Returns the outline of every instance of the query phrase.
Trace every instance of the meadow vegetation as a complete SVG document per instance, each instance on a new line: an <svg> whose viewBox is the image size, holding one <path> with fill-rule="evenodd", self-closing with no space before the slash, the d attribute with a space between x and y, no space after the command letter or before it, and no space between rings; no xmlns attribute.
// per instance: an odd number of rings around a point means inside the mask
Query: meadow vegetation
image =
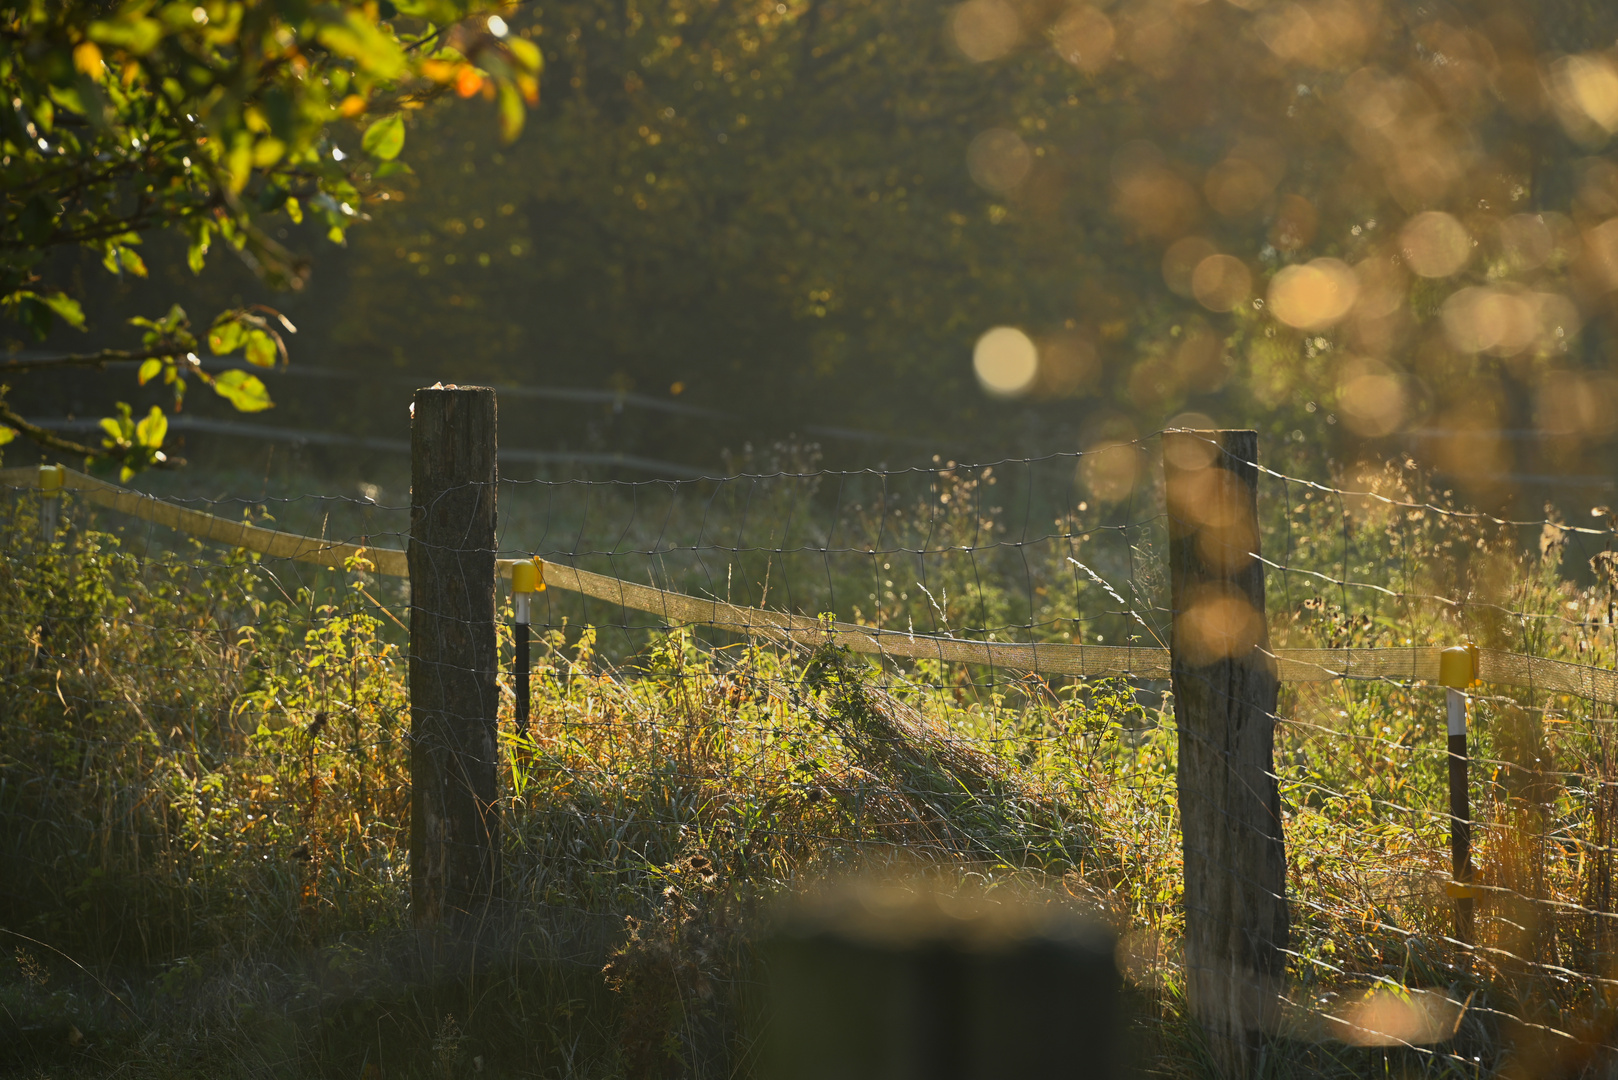
<svg viewBox="0 0 1618 1080"><path fill-rule="evenodd" d="M1075 906L1119 930L1138 1060L1153 1073L1199 1076L1206 1067L1180 998L1175 729L1160 687L1028 677L923 663L881 666L832 650L795 653L694 628L626 630L559 596L539 647L532 732L513 731L509 693L502 697L503 904L473 948L447 955L411 927L408 909L408 712L400 600L361 563L301 581L286 568L177 541L161 548L74 511L54 547L41 544L31 498L11 498L0 522L0 816L0 990L8 1070L30 1075L729 1076L753 1069L769 1016L753 946L775 903L837 876L874 873L985 896ZM1526 692L1481 691L1474 706L1480 948L1464 957L1450 936L1441 693L1422 685L1305 683L1284 688L1277 738L1293 908L1292 1011L1265 1067L1279 1074L1495 1075L1529 1054L1592 1065L1613 1018L1601 987L1612 959L1612 719L1585 703ZM1401 471L1366 478L1407 506L1287 484L1264 491L1272 631L1278 645L1420 644L1461 639L1610 667L1615 631L1606 538L1544 523L1530 531L1452 512ZM959 633L1152 635L1160 615L1139 536L1140 623L1118 614L1128 564L1097 563L1118 586L1071 585L1095 511L1074 509L1054 526L1044 555L990 542L1007 516L946 475L899 507L900 533L931 516L936 531L972 527L983 547L974 566L941 558L932 581L960 603L861 609L893 626L934 605ZM1388 997L1467 1006L1430 1047L1353 1046L1350 1024ZM800 603L872 593L863 564ZM823 524L833 519L821 492L799 506ZM784 561L770 571L808 582L808 569Z"/></svg>

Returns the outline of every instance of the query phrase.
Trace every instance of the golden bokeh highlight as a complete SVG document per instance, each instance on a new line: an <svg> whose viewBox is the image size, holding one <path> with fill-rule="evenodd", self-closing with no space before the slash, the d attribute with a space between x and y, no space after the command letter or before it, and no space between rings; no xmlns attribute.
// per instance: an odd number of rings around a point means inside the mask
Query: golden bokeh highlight
<svg viewBox="0 0 1618 1080"><path fill-rule="evenodd" d="M1618 290L1618 217L1614 217L1584 231L1580 238L1580 250L1574 268L1576 278L1587 293L1601 295Z"/></svg>
<svg viewBox="0 0 1618 1080"><path fill-rule="evenodd" d="M1257 35L1278 59L1319 68L1342 68L1358 62L1367 49L1375 23L1373 13L1363 5L1347 0L1318 0L1314 3L1286 3L1267 7L1255 22Z"/></svg>
<svg viewBox="0 0 1618 1080"><path fill-rule="evenodd" d="M1332 258L1318 258L1306 264L1288 266L1279 271L1271 281L1268 292L1269 309L1274 317L1289 326L1308 331L1324 329L1338 323L1353 308L1359 292L1358 279L1353 270L1340 260Z"/></svg>
<svg viewBox="0 0 1618 1080"><path fill-rule="evenodd" d="M1175 473L1169 480L1166 491L1171 532L1180 533L1195 531L1197 554L1209 569L1227 577L1233 576L1252 561L1258 538L1257 526L1253 517L1250 491L1241 479L1227 469L1211 464L1205 467ZM1195 450L1183 450L1184 455L1193 455Z"/></svg>
<svg viewBox="0 0 1618 1080"><path fill-rule="evenodd" d="M1022 185L1032 168L1034 155L1023 139L1014 132L1003 128L992 128L982 132L973 139L968 148L967 161L969 173L980 186L994 193L1003 195L1012 193Z"/></svg>
<svg viewBox="0 0 1618 1080"><path fill-rule="evenodd" d="M1038 351L1028 335L1015 327L1004 326L991 329L979 338L973 352L973 368L981 386L994 397L1013 398L1023 395L1032 388L1039 371Z"/></svg>
<svg viewBox="0 0 1618 1080"><path fill-rule="evenodd" d="M1071 8L1056 21L1051 31L1052 47L1063 60L1087 74L1098 74L1112 61L1117 42L1117 35L1111 19L1094 7L1086 4Z"/></svg>
<svg viewBox="0 0 1618 1080"><path fill-rule="evenodd" d="M954 9L949 18L949 27L953 41L962 54L972 61L982 63L1005 56L1016 47L1022 36L1022 24L1014 8L1003 0L969 0Z"/></svg>
<svg viewBox="0 0 1618 1080"><path fill-rule="evenodd" d="M1382 361L1372 358L1350 357L1339 366L1336 385L1337 411L1346 426L1357 434L1367 437L1383 437L1401 429L1409 413L1410 405L1406 378Z"/></svg>
<svg viewBox="0 0 1618 1080"><path fill-rule="evenodd" d="M1353 267L1359 287L1354 309L1356 316L1361 319L1383 319L1404 309L1409 287L1409 276L1401 261L1384 255L1371 255Z"/></svg>
<svg viewBox="0 0 1618 1080"><path fill-rule="evenodd" d="M1443 1042L1453 1037L1462 1015L1463 1002L1455 1000L1445 991L1420 989L1394 989L1380 985L1326 1019L1321 1033L1355 1046L1377 1046L1384 1047L1426 1045Z"/></svg>
<svg viewBox="0 0 1618 1080"><path fill-rule="evenodd" d="M1400 249L1410 269L1419 276L1430 278L1450 277L1463 269L1472 260L1474 245L1473 238L1462 223L1452 215L1439 211L1426 211L1411 218L1400 231Z"/></svg>
<svg viewBox="0 0 1618 1080"><path fill-rule="evenodd" d="M1563 57L1552 65L1547 82L1558 119L1573 139L1592 145L1601 143L1618 130L1618 69L1610 58L1601 54L1592 53Z"/></svg>
<svg viewBox="0 0 1618 1080"><path fill-rule="evenodd" d="M1579 311L1569 299L1557 293L1533 292L1510 286L1472 286L1458 290L1443 303L1441 315L1447 341L1458 351L1469 354L1486 353L1502 356L1513 356L1535 347L1556 350L1578 333Z"/></svg>
<svg viewBox="0 0 1618 1080"><path fill-rule="evenodd" d="M1079 481L1091 497L1101 502L1118 502L1128 498L1134 492L1142 470L1142 453L1139 446L1131 442L1103 441L1087 448L1080 457L1078 464Z"/></svg>
<svg viewBox="0 0 1618 1080"><path fill-rule="evenodd" d="M1203 666L1227 659L1248 657L1265 636L1264 618L1242 593L1225 583L1212 583L1195 587L1187 598L1185 610L1176 616L1174 627L1174 646L1177 654L1193 666Z"/></svg>
<svg viewBox="0 0 1618 1080"><path fill-rule="evenodd" d="M1485 494L1500 487L1511 468L1510 450L1501 436L1501 405L1503 398L1501 387L1491 378L1475 378L1464 385L1464 394L1453 400L1432 418L1432 426L1443 434L1428 442L1435 466L1456 478L1462 487L1475 494Z"/></svg>
<svg viewBox="0 0 1618 1080"><path fill-rule="evenodd" d="M1241 260L1229 255L1215 254L1200 261L1193 272L1191 282L1192 292L1196 300L1211 311L1228 312L1245 302L1250 297L1252 288L1252 274Z"/></svg>
<svg viewBox="0 0 1618 1080"><path fill-rule="evenodd" d="M1363 161L1378 170L1388 191L1401 206L1412 212L1445 199L1477 160L1477 147L1465 129L1454 124L1451 111L1421 83L1368 66L1352 73L1335 99L1348 120L1350 141ZM1475 65L1462 65L1459 54L1446 75L1476 76ZM1467 97L1484 89L1482 83L1451 87ZM1429 77L1441 71L1436 65L1425 70ZM1453 47L1463 52L1470 47L1461 42Z"/></svg>
<svg viewBox="0 0 1618 1080"><path fill-rule="evenodd" d="M1268 234L1271 245L1281 252L1288 253L1307 247L1313 240L1318 230L1319 216L1315 206L1305 198L1294 193L1289 193L1281 198Z"/></svg>
<svg viewBox="0 0 1618 1080"><path fill-rule="evenodd" d="M1095 385L1101 372L1100 356L1093 341L1087 336L1072 330L1047 337L1038 343L1038 375L1032 392L1042 398L1069 398L1085 393Z"/></svg>
<svg viewBox="0 0 1618 1080"><path fill-rule="evenodd" d="M1113 157L1112 168L1114 210L1140 233L1161 238L1177 238L1185 234L1198 217L1202 199L1190 182L1170 165L1160 150L1143 140L1128 144Z"/></svg>
<svg viewBox="0 0 1618 1080"><path fill-rule="evenodd" d="M1136 3L1120 9L1118 20L1120 51L1128 60L1154 78L1165 79L1172 77L1177 70L1185 42L1185 35L1179 12L1170 4L1156 3Z"/></svg>
<svg viewBox="0 0 1618 1080"><path fill-rule="evenodd" d="M1162 262L1162 273L1165 283L1170 290L1178 295L1189 298L1194 297L1193 276L1198 265L1206 259L1217 254L1218 250L1210 240L1201 236L1186 236L1177 240L1166 249Z"/></svg>
<svg viewBox="0 0 1618 1080"><path fill-rule="evenodd" d="M1551 261L1565 245L1572 228L1571 222L1562 215L1551 213L1523 213L1510 216L1500 221L1497 227L1497 236L1501 254L1513 271L1523 271L1539 269Z"/></svg>
<svg viewBox="0 0 1618 1080"><path fill-rule="evenodd" d="M1211 467L1219 456L1220 449L1216 441L1215 425L1211 418L1199 413L1184 413L1173 418L1166 426L1166 430L1190 432L1196 437L1164 439L1164 454L1169 464L1184 472L1194 472Z"/></svg>
<svg viewBox="0 0 1618 1080"><path fill-rule="evenodd" d="M1226 157L1210 169L1204 180L1204 193L1210 206L1222 216L1239 217L1257 210L1267 202L1286 172L1286 153L1279 143L1267 138L1248 138L1239 141Z"/></svg>
<svg viewBox="0 0 1618 1080"><path fill-rule="evenodd" d="M1537 428L1549 435L1603 438L1612 435L1618 428L1618 380L1609 375L1593 375L1570 371L1552 371L1542 378L1535 397L1535 421Z"/></svg>

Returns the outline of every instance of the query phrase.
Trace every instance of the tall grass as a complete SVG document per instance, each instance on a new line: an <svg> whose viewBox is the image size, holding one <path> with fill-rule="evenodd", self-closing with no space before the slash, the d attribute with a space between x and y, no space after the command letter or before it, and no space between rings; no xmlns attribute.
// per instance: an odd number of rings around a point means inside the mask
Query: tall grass
<svg viewBox="0 0 1618 1080"><path fill-rule="evenodd" d="M1156 1071L1196 1076L1203 1068L1195 1030L1182 1019L1177 967L1179 864L1173 719L1127 684L996 678L930 663L882 669L832 650L800 655L683 631L646 631L603 653L593 627L553 625L539 647L532 732L513 731L507 698L501 720L505 913L473 949L446 958L410 929L407 907L407 709L397 600L357 564L300 588L287 569L184 545L132 555L117 534L73 526L52 549L39 545L29 499L11 500L0 523L0 670L0 922L9 959L0 969L12 1067L92 1074L730 1076L748 1072L767 1013L749 943L773 901L841 873L897 874L953 889L1079 906L1116 925L1133 987L1138 1058ZM1528 693L1480 699L1477 714L1481 950L1464 957L1448 936L1441 700L1431 689L1384 684L1312 684L1285 692L1278 741L1293 903L1295 1017L1264 1060L1275 1075L1396 1070L1418 1075L1490 1075L1529 1051L1591 1065L1607 1006L1595 978L1609 971L1614 757L1611 720L1577 703ZM1291 570L1270 575L1272 626L1281 644L1404 644L1461 638L1610 663L1612 587L1552 528L1542 546L1490 521L1301 492L1266 532L1265 549ZM1453 1037L1429 1049L1347 1047L1323 1014L1347 1015L1376 986L1439 990L1468 1004ZM1026 577L1009 591L1054 605L1032 620L1054 636L1089 631L1065 558L1016 555ZM948 478L893 519L906 529L968 501L980 536L999 521ZM1000 632L1029 611L955 612L944 616ZM1142 618L1161 620L1145 582ZM1420 596L1467 597L1461 609Z"/></svg>

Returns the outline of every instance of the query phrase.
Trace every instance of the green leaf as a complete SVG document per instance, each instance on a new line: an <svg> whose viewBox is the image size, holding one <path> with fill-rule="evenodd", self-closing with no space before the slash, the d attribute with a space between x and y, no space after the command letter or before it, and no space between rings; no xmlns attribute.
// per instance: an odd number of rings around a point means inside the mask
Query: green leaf
<svg viewBox="0 0 1618 1080"><path fill-rule="evenodd" d="M390 161L398 156L402 149L405 139L405 130L402 116L394 114L375 121L369 126L363 135L362 146L366 153L381 161Z"/></svg>
<svg viewBox="0 0 1618 1080"><path fill-rule="evenodd" d="M135 434L138 445L155 449L162 446L168 430L168 420L159 407L152 406L148 415L136 425Z"/></svg>
<svg viewBox="0 0 1618 1080"><path fill-rule="evenodd" d="M100 428L116 441L122 441L126 439L126 434L118 419L107 417L100 420Z"/></svg>
<svg viewBox="0 0 1618 1080"><path fill-rule="evenodd" d="M258 412L272 407L273 403L270 398L267 389L259 378L244 371L233 370L222 373L215 379L214 388L217 393L228 400L239 412Z"/></svg>
<svg viewBox="0 0 1618 1080"><path fill-rule="evenodd" d="M47 89L51 99L68 111L83 116L87 116L88 112L82 96L77 87L71 86L52 86Z"/></svg>
<svg viewBox="0 0 1618 1080"><path fill-rule="evenodd" d="M317 40L334 52L355 59L362 68L384 79L397 78L405 73L407 66L406 58L396 41L379 30L377 26L360 11L351 10L343 23L328 24L317 33Z"/></svg>
<svg viewBox="0 0 1618 1080"><path fill-rule="evenodd" d="M398 175L414 175L414 171L407 163L395 160L385 163L374 171L373 177L378 180L386 179Z"/></svg>
<svg viewBox="0 0 1618 1080"><path fill-rule="evenodd" d="M102 264L112 273L121 275L126 272L138 277L146 277L148 272L143 260L133 249L126 246L119 245L109 248Z"/></svg>
<svg viewBox="0 0 1618 1080"><path fill-rule="evenodd" d="M59 292L53 294L36 296L40 301L65 322L78 329L84 329L85 318L81 305L64 293Z"/></svg>
<svg viewBox="0 0 1618 1080"><path fill-rule="evenodd" d="M240 193L245 187L251 175L252 165L251 144L244 140L237 142L226 155L225 166L229 188L234 193Z"/></svg>
<svg viewBox="0 0 1618 1080"><path fill-rule="evenodd" d="M163 367L163 360L159 358L149 358L142 363L137 376L138 385L144 385L159 373Z"/></svg>
<svg viewBox="0 0 1618 1080"><path fill-rule="evenodd" d="M499 88L498 104L501 136L504 141L509 143L515 140L522 131L526 115L526 110L519 91L512 82L502 81Z"/></svg>
<svg viewBox="0 0 1618 1080"><path fill-rule="evenodd" d="M256 366L269 368L274 366L278 358L278 348L272 336L264 331L254 329L247 334L245 358Z"/></svg>
<svg viewBox="0 0 1618 1080"><path fill-rule="evenodd" d="M92 22L88 29L88 38L99 43L121 47L137 55L143 55L156 46L163 36L163 26L156 20L133 13L127 13L115 20Z"/></svg>
<svg viewBox="0 0 1618 1080"><path fill-rule="evenodd" d="M18 433L15 429L0 425L0 446L3 446L13 441Z"/></svg>
<svg viewBox="0 0 1618 1080"><path fill-rule="evenodd" d="M200 274L204 266L213 226L208 221L204 220L195 226L191 242L188 248L187 259L190 268L194 274Z"/></svg>
<svg viewBox="0 0 1618 1080"><path fill-rule="evenodd" d="M245 345L247 338L246 329L234 318L226 319L222 317L210 328L208 339L211 351L216 355L225 355L233 352Z"/></svg>
<svg viewBox="0 0 1618 1080"><path fill-rule="evenodd" d="M537 74L543 69L543 59L539 48L530 41L514 34L507 37L504 42L515 58L529 73Z"/></svg>

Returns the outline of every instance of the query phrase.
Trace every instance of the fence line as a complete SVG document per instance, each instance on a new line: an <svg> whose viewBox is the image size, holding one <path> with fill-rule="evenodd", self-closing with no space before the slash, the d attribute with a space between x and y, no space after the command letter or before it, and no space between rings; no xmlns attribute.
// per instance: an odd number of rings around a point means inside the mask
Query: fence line
<svg viewBox="0 0 1618 1080"><path fill-rule="evenodd" d="M398 529L373 522L374 489L349 525L300 510L283 528L206 513L67 470L51 474L87 503L158 525L235 549L222 562L282 606L220 623L251 641L290 607L307 608L315 663L294 659L290 692L258 690L259 659L242 660L225 723L198 712L185 660L216 636L193 614L164 626L131 603L79 622L54 614L60 586L91 567L97 529L38 548L37 624L26 625L9 695L48 714L58 699L74 723L11 725L7 730L99 767L108 737L76 719L130 708L143 725L217 723L223 740L256 727L285 787L273 809L310 882L345 841L404 820L403 788L404 688L418 686L417 666L498 680L498 698L439 710L458 725L495 732L509 786L502 851L518 864L500 880L526 888L570 870L580 835L604 836L600 867L624 875L631 862L677 878L693 849L755 869L756 845L854 844L860 852L919 849L1063 871L1075 890L1132 904L1127 954L1153 970L1234 986L1246 999L1215 1027L1411 1048L1472 1070L1486 1025L1584 1039L1554 1008L1603 1010L1617 935L1611 851L1618 810L1618 675L1594 666L1618 640L1618 575L1615 531L1451 511L1404 485L1357 493L1258 468L1239 494L1187 432L1164 437L1162 481L1138 508L1133 493L1155 466L1139 444L1020 462L1002 511L985 465L857 474L803 469L699 483L514 482L542 496L501 515L511 539L418 531L420 516L490 493L492 474L412 487L412 577ZM1272 695L1261 701L1211 663L1175 673L1174 709L1213 717L1172 727L1127 686L1005 678L1005 672L1168 680L1170 622L1207 604L1206 581L1166 589L1159 573L1191 544L1214 577L1235 572L1220 553L1234 547L1283 583L1245 596L1277 641L1245 650L1241 668ZM1539 533L1539 558L1587 548L1599 587L1584 589L1563 574L1542 599L1444 577L1451 549L1492 559L1478 574L1514 572L1525 525ZM1476 630L1522 651L1479 649L1478 680L1530 690L1470 693L1448 716L1450 747L1430 737L1439 718L1440 647L1408 644ZM297 570L346 564L356 596L411 597L405 650L316 604L333 584ZM1290 904L1298 916L1252 973L1216 951L1190 949L1189 932ZM118 685L75 660L75 635L108 629L127 638L162 633L182 644ZM476 594L476 611L444 611L440 623L492 634L498 655L445 660L417 618L446 592ZM550 609L529 683L528 624L537 595L513 593L511 637L498 625L498 576L535 563L541 552ZM841 657L729 646L729 634L792 647L837 642L859 653L975 666L946 671L929 662L848 680ZM748 782L769 754L771 783L731 804L709 798L715 768ZM622 669L594 635L609 628L652 638ZM28 524L39 471L0 469ZM1270 862L1231 857L1285 835L1284 879ZM1128 465L1129 501L1094 494L1117 465ZM1441 857L1442 833L1463 830L1480 857ZM1232 732L1268 730L1274 743L1240 759ZM41 877L54 873L56 854L41 846L20 849ZM319 799L345 799L327 827L310 823ZM909 571L933 608L902 606ZM659 788L643 806L633 785L651 775ZM1166 950L1179 909L1186 949ZM163 820L135 842L167 844ZM1113 507L1082 519L1084 495ZM1407 1025L1378 1017L1396 998ZM722 630L714 641L659 630ZM1258 490L1269 479L1287 485L1284 500ZM178 580L155 558L157 589ZM42 525L62 500L39 501ZM209 557L176 561L188 576ZM1274 700L1273 680L1299 684Z"/></svg>
<svg viewBox="0 0 1618 1080"><path fill-rule="evenodd" d="M885 629L702 598L545 561L544 584L624 608L658 615L671 624L699 625L813 647L829 640L863 654L983 665L1046 675L1167 679L1170 673L1170 650L1161 647L982 641ZM352 557L366 561L376 573L408 578L406 552L269 529L187 508L62 466L63 486L94 504L198 537L271 556L338 568ZM1282 648L1269 653L1281 682L1326 682L1344 679L1435 682L1438 678L1440 646L1359 648ZM1618 706L1618 672L1497 649L1478 649L1478 679L1482 682L1571 695ZM0 485L20 487L37 483L37 467L0 468ZM519 559L497 559L500 572L506 576Z"/></svg>

